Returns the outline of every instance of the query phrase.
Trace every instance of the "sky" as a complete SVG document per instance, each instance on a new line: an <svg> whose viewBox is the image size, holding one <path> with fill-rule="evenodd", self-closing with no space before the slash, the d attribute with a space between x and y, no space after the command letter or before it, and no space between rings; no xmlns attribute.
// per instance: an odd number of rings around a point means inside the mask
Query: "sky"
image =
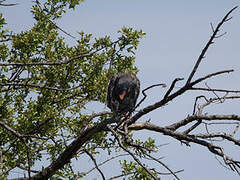
<svg viewBox="0 0 240 180"><path fill-rule="evenodd" d="M56 23L63 29L74 36L77 36L77 32L82 31L92 34L97 37L108 35L117 38L117 31L124 26L131 27L135 29L142 29L147 35L140 41L140 45L136 53L136 65L140 71L137 75L141 82L141 90L153 84L161 83L165 83L169 86L176 77L180 77L187 78L202 49L208 40L212 32L210 22L215 27L224 15L232 8L240 4L240 0L204 0L200 1L184 0L170 0L166 1L160 0L142 1L144 0L123 0L119 1L107 0L86 0L73 10L66 13L61 20ZM216 179L223 180L227 179L236 180L240 177L235 173L222 167L213 155L208 152L206 148L191 144L191 147L187 147L174 139L160 134L140 131L136 133L135 137L146 138L150 137L154 138L158 145L169 144L159 149L158 157L164 157L163 161L174 170L184 169L184 172L178 174L180 178L186 180L200 180L204 179L209 180ZM239 49L240 45L240 7L231 15L234 17L221 28L221 33L228 32L223 36L215 40L215 42L208 51L204 60L201 64L195 77L199 77L214 72L227 69L235 69L234 73L217 77L207 81L208 85L213 88L240 89L239 81L240 65L240 53ZM203 94L202 92L187 92L186 94L171 102L166 106L148 114L138 121L144 121L151 119L152 123L162 126L184 119L187 115L192 113L194 100L196 96ZM18 2L19 4L13 7L0 7L0 12L2 12L8 23L8 27L14 32L18 32L29 29L34 22L31 16L30 9L33 2L31 0L19 1L10 0L6 2ZM234 101L221 105L215 105L208 108L206 112L217 114L239 114L239 102ZM145 102L141 106L141 108L160 100L166 90L162 88L155 88L148 91L148 96ZM224 149L236 158L240 159L239 149L233 148L233 144L228 144ZM108 175L115 171L120 171L109 166L104 166L100 169ZM93 103L89 108L89 112L101 111L103 107ZM89 167L83 162L87 159L75 161L74 165L84 169ZM89 175L86 179L99 179L99 174L96 172ZM162 180L172 180L173 176L163 176ZM74 44L73 38L66 37L67 42ZM208 94L207 97L214 97L214 94ZM92 162L87 160L90 169ZM219 127L219 130L225 130L224 127ZM178 83L176 88L184 84ZM99 157L97 160L101 161L103 158Z"/></svg>

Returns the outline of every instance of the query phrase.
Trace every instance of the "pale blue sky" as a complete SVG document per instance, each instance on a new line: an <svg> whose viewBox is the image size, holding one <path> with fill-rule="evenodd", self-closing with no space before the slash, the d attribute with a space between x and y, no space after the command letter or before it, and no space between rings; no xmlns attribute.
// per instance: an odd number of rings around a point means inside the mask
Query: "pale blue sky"
<svg viewBox="0 0 240 180"><path fill-rule="evenodd" d="M83 31L98 36L110 35L113 37L117 37L117 32L122 26L126 26L141 29L146 33L146 37L141 40L136 56L136 64L140 71L138 75L141 82L142 89L150 85L158 83L166 83L168 86L175 77L182 77L186 78L191 70L194 63L211 34L210 22L216 25L227 12L236 5L240 5L239 0L204 0L200 1L184 0L167 0L169 1L157 0L146 1L140 0L123 0L119 1L109 0L87 0L74 10L68 13L60 20L56 22L61 28L73 35L76 36L78 31ZM208 153L207 149L193 144L189 148L177 141L159 134L144 132L138 132L137 136L145 138L149 136L155 138L157 144L171 143L161 148L158 155L165 156L164 161L168 166L174 170L184 169L184 172L179 174L180 178L186 180L211 180L216 179L223 180L228 179L235 180L239 179L239 176L221 166L212 154ZM233 74L217 77L207 83L213 88L221 88L240 89L239 81L240 69L240 8L233 13L233 19L225 24L221 30L228 33L217 40L209 50L206 57L200 66L197 76L203 75L217 71L227 69L236 69ZM184 95L171 102L166 106L143 117L140 121L144 121L151 118L152 122L159 125L164 125L184 119L189 114L191 114L195 97L201 93L193 92L189 92ZM10 28L14 31L18 31L29 29L33 23L30 12L32 0L18 1L8 1L11 2L18 2L19 5L12 7L0 7L0 10L5 16ZM209 112L216 113L239 114L239 102L235 102L208 108ZM156 88L149 91L149 95L142 107L157 101L163 95L164 89L160 88ZM239 150L235 149L230 146L224 148L235 157L240 159ZM101 169L108 175L114 175L110 172L119 172L111 166L105 166ZM80 161L73 163L80 168L86 168L86 162ZM100 178L97 172L89 175L87 179ZM98 108L100 112L102 107L95 107L89 107L89 111L95 111ZM173 179L173 177L167 176L162 176L163 180ZM70 45L75 42L70 38L66 37ZM93 166L91 161L87 161L89 168ZM207 97L214 96L210 93ZM98 158L99 161L104 158Z"/></svg>

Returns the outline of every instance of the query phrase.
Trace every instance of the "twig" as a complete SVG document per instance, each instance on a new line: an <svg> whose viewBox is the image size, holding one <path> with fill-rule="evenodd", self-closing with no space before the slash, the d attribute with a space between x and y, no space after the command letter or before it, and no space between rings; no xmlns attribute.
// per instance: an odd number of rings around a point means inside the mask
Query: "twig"
<svg viewBox="0 0 240 180"><path fill-rule="evenodd" d="M198 96L195 98L195 101L192 115L194 115L196 112L196 108L198 99L203 98L207 101L206 97L202 95Z"/></svg>
<svg viewBox="0 0 240 180"><path fill-rule="evenodd" d="M169 89L166 93L163 99L166 99L169 95L173 89L177 81L180 81L184 79L185 78L176 78L172 83Z"/></svg>
<svg viewBox="0 0 240 180"><path fill-rule="evenodd" d="M0 122L0 126L1 126L6 129L6 130L10 132L19 139L22 139L23 138L22 135L10 127L6 124L1 121Z"/></svg>
<svg viewBox="0 0 240 180"><path fill-rule="evenodd" d="M221 75L219 74L229 73L235 71L232 69L228 70L225 70L213 73L207 75L194 81L190 83L191 87L195 85L196 84L200 83L200 82L210 78L214 76Z"/></svg>
<svg viewBox="0 0 240 180"><path fill-rule="evenodd" d="M203 49L196 62L193 68L193 69L190 74L186 83L186 85L190 83L199 66L207 51L209 47L213 42L213 41L216 37L217 34L220 29L220 28L223 24L229 20L228 17L238 6L237 6L233 8L224 16L224 18L222 20L217 26L214 30L212 35L207 43Z"/></svg>
<svg viewBox="0 0 240 180"><path fill-rule="evenodd" d="M69 36L74 39L76 39L76 37L72 36L72 35L61 28L55 23L46 16L45 16L48 21L54 25L54 26L65 34ZM43 10L41 6L41 3L37 0L36 3L38 7L39 7L42 12L43 12Z"/></svg>
<svg viewBox="0 0 240 180"><path fill-rule="evenodd" d="M115 156L114 156L98 164L98 168L99 167L114 159L122 156L127 156L130 154L120 154ZM83 174L88 174L94 170L95 169L97 168L95 167L91 169L85 173Z"/></svg>
<svg viewBox="0 0 240 180"><path fill-rule="evenodd" d="M212 90L211 92L213 92L214 95L218 98L221 103L222 103L222 101L220 97L218 96L216 92ZM211 90L211 88L207 85L209 84L205 83L205 86L209 89Z"/></svg>
<svg viewBox="0 0 240 180"><path fill-rule="evenodd" d="M202 120L198 120L196 123L182 133L187 134L188 134L196 128L202 123Z"/></svg>
<svg viewBox="0 0 240 180"><path fill-rule="evenodd" d="M31 178L31 162L30 157L29 148L24 139L22 135L10 127L6 124L1 121L0 122L0 126L1 126L6 129L6 130L10 132L15 136L22 142L26 149L27 153L28 170L28 176L30 180Z"/></svg>
<svg viewBox="0 0 240 180"><path fill-rule="evenodd" d="M187 124L196 120L204 120L208 121L219 120L231 120L240 121L240 116L234 115L207 115L209 116L205 115L191 115L193 116L189 116L183 120L180 121L171 125L167 126L164 126L167 128L172 130L176 130L181 127L187 125Z"/></svg>
<svg viewBox="0 0 240 180"><path fill-rule="evenodd" d="M114 176L108 179L109 180L117 179L118 178L130 175L136 173L134 172L130 172L128 173L124 173L120 175Z"/></svg>
<svg viewBox="0 0 240 180"><path fill-rule="evenodd" d="M0 63L0 66L29 66L44 65L62 65L70 63L70 62L80 58L86 57L90 57L91 56L95 53L97 52L95 51L90 53L89 53L75 56L59 62L53 62L49 61L43 62L38 62L22 63Z"/></svg>
<svg viewBox="0 0 240 180"><path fill-rule="evenodd" d="M234 139L231 135L228 135L224 133L211 133L207 134L196 134L193 136L204 139L211 138L215 138L219 137L227 140L234 143L235 144L239 146L240 146L240 140L238 140Z"/></svg>
<svg viewBox="0 0 240 180"><path fill-rule="evenodd" d="M134 109L135 109L139 106L140 106L141 103L146 99L147 95L145 92L146 91L152 88L159 86L166 87L166 84L160 83L162 84L155 84L148 87L143 90L142 91L143 96L144 96L136 106Z"/></svg>
<svg viewBox="0 0 240 180"><path fill-rule="evenodd" d="M105 180L105 177L103 173L99 168L97 164L95 159L90 152L85 149L84 151L91 159L93 161L96 168L99 172L101 175L103 180Z"/></svg>
<svg viewBox="0 0 240 180"><path fill-rule="evenodd" d="M212 153L223 158L224 161L232 170L237 172L238 173L239 173L238 168L240 169L240 162L234 160L225 154L224 153L221 147L213 145L212 144L198 138L197 136L193 135L187 135L183 133L177 132L169 129L165 127L156 126L156 125L149 123L136 123L129 126L129 130L140 130L145 129L157 132L159 132L172 137L182 142L183 140L189 143L190 142L192 142L206 147ZM237 145L239 146L239 141L234 141L232 137L230 136L223 136L227 139L233 142Z"/></svg>
<svg viewBox="0 0 240 180"><path fill-rule="evenodd" d="M236 134L240 127L240 122L238 122L238 123L231 135L232 137Z"/></svg>
<svg viewBox="0 0 240 180"><path fill-rule="evenodd" d="M207 88L205 88L195 87L197 88L193 87L189 90L193 90L208 91L222 92L229 93L240 93L240 90L233 90L221 89L217 89L211 88L212 89Z"/></svg>
<svg viewBox="0 0 240 180"><path fill-rule="evenodd" d="M148 154L144 154L147 156L160 164L165 168L178 180L180 180L180 177L179 179L177 175L176 174L176 173L173 172L168 166L158 159Z"/></svg>

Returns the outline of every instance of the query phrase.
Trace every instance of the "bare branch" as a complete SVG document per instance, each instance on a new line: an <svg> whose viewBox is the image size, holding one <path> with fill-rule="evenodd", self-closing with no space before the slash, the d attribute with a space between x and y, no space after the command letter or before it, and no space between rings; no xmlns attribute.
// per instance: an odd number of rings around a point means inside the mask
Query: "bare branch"
<svg viewBox="0 0 240 180"><path fill-rule="evenodd" d="M156 126L156 125L150 123L144 122L146 123L136 123L129 126L129 130L142 130L144 129L153 131L161 133L172 137L182 142L184 141L189 143L190 142L194 143L207 147L210 152L223 158L224 161L232 170L237 172L238 173L239 173L238 168L240 169L240 162L238 161L233 160L232 158L228 156L224 153L222 148L217 146L213 145L212 144L200 139L194 135L189 135L171 130L165 127ZM222 136L233 142L237 145L239 145L239 141L234 141L232 137L230 136Z"/></svg>
<svg viewBox="0 0 240 180"><path fill-rule="evenodd" d="M217 120L231 120L240 121L240 116L234 115L208 115L210 116L204 115L191 115L193 116L189 116L183 120L180 121L171 125L165 127L172 130L176 130L181 127L187 125L187 124L196 120L204 120L208 121Z"/></svg>
<svg viewBox="0 0 240 180"><path fill-rule="evenodd" d="M147 95L145 92L146 91L152 88L159 86L166 87L166 84L156 84L152 85L148 87L143 90L142 91L143 96L144 96L136 106L135 109L139 106L140 106L141 103L146 99Z"/></svg>
<svg viewBox="0 0 240 180"><path fill-rule="evenodd" d="M218 32L223 24L229 20L228 17L237 7L238 6L236 6L227 13L222 20L217 26L214 30L213 34L212 35L207 43L203 49L197 60L197 61L194 66L193 69L190 74L186 83L186 85L190 83L199 66L199 65L204 57L209 47L213 42L213 41L216 37Z"/></svg>
<svg viewBox="0 0 240 180"><path fill-rule="evenodd" d="M207 88L205 88L195 87L197 88L193 87L189 90L193 90L208 91L222 92L229 93L240 93L240 90L233 90L221 89L217 89L211 88L212 89Z"/></svg>
<svg viewBox="0 0 240 180"><path fill-rule="evenodd" d="M196 123L182 133L187 134L188 134L196 128L202 123L202 120L198 120Z"/></svg>
<svg viewBox="0 0 240 180"><path fill-rule="evenodd" d="M176 78L172 83L169 89L165 95L164 98L165 100L167 98L175 86L176 82L179 81L183 80L185 78Z"/></svg>
<svg viewBox="0 0 240 180"><path fill-rule="evenodd" d="M149 157L160 164L170 172L170 174L171 174L178 180L179 180L181 179L177 177L179 176L175 175L177 174L173 172L168 166L158 159L148 154L144 154Z"/></svg>
<svg viewBox="0 0 240 180"><path fill-rule="evenodd" d="M210 78L214 76L221 75L219 74L229 73L235 71L232 69L230 70L225 70L213 73L207 75L194 81L190 83L192 87L193 86L196 84L197 84L202 81Z"/></svg>
<svg viewBox="0 0 240 180"><path fill-rule="evenodd" d="M212 133L208 134L196 134L193 136L204 139L212 138L216 138L221 137L219 138L225 139L234 143L239 146L240 146L240 140L238 140L234 139L231 135L228 135L224 133Z"/></svg>
<svg viewBox="0 0 240 180"><path fill-rule="evenodd" d="M203 98L207 101L206 97L202 95L198 96L195 98L194 108L193 109L193 114L192 114L193 116L196 112L196 108L198 99Z"/></svg>
<svg viewBox="0 0 240 180"><path fill-rule="evenodd" d="M114 156L98 164L98 168L99 167L114 159L122 156L127 156L130 154L120 154L115 156ZM83 174L88 174L97 168L95 167L91 169L85 173Z"/></svg>
<svg viewBox="0 0 240 180"><path fill-rule="evenodd" d="M92 162L93 161L96 168L101 175L103 180L105 180L105 177L103 173L99 168L95 159L92 155L91 153L86 150L83 151L91 158Z"/></svg>

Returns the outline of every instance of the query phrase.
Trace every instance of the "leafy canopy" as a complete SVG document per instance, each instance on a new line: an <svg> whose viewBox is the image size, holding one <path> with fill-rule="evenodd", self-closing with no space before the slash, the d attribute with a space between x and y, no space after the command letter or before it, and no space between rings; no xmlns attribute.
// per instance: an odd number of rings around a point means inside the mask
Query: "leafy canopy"
<svg viewBox="0 0 240 180"><path fill-rule="evenodd" d="M8 28L7 23L2 14L0 14L0 62L3 66L0 66L0 121L12 129L9 130L0 126L0 142L2 157L3 168L1 178L5 178L10 174L12 169L17 168L27 169L29 163L33 167L42 160L47 159L51 161L57 157L79 132L85 125L90 115L83 111L85 107L89 102L96 101L105 103L106 88L109 78L114 74L121 72L128 71L137 72L137 68L134 65L134 55L140 39L146 34L140 30L139 31L124 27L118 31L118 38L114 39L108 36L99 38L83 32L79 32L76 38L77 45L67 44L64 37L59 35L60 30L54 21L61 19L62 15L79 4L82 0L49 0L42 3L36 1L31 10L35 23L31 28L19 33L13 32ZM110 146L117 143L108 137L106 132L102 132L97 135L87 144L85 148L92 153L97 153L96 146L101 146L111 154L112 150ZM74 176L69 164L55 176L70 177ZM133 166L125 161L122 164L124 171L130 171ZM136 171L142 171L134 164ZM106 118L106 116L102 116L99 120ZM21 137L17 137L20 133Z"/></svg>

